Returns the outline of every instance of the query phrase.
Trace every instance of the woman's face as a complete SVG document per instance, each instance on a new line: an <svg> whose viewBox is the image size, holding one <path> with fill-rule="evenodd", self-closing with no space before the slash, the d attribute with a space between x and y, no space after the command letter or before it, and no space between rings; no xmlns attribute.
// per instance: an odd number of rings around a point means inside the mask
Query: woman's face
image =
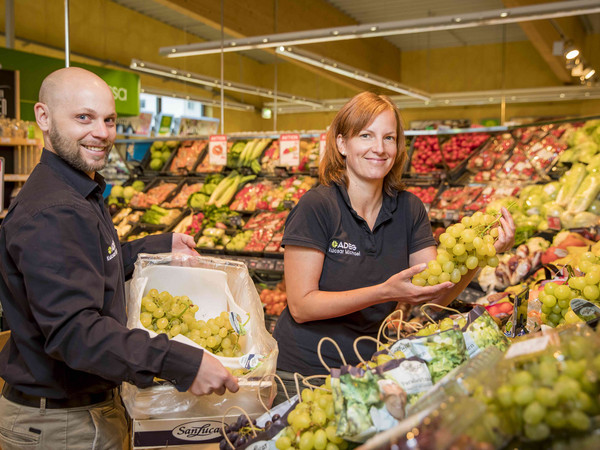
<svg viewBox="0 0 600 450"><path fill-rule="evenodd" d="M338 149L346 159L346 168L349 180L373 182L371 181L382 181L393 166L397 152L396 118L392 110L386 110L380 114L364 129L360 131L358 135L346 140L340 135L336 138Z"/></svg>

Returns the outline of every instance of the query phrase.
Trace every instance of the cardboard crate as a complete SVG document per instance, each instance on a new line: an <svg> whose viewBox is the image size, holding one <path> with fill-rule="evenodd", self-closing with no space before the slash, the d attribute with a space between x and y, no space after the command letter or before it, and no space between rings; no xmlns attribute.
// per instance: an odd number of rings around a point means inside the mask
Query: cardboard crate
<svg viewBox="0 0 600 450"><path fill-rule="evenodd" d="M143 449L172 448L177 445L187 449L217 450L222 437L222 415L202 418L195 417L184 418L132 420L132 449ZM225 424L234 423L241 412L236 410L237 414L231 414L225 417ZM250 418L254 419L261 414L249 414Z"/></svg>

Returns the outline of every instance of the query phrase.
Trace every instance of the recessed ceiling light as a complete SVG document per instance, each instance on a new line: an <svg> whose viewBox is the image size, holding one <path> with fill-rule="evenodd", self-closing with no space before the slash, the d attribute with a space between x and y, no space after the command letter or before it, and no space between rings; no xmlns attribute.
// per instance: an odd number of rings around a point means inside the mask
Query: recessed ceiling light
<svg viewBox="0 0 600 450"><path fill-rule="evenodd" d="M504 18L508 16L510 14L507 12L502 12L500 15L500 17Z"/></svg>

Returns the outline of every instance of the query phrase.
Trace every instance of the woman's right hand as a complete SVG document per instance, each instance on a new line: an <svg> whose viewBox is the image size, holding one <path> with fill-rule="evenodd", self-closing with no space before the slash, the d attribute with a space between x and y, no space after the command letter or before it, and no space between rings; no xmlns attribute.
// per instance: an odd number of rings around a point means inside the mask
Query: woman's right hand
<svg viewBox="0 0 600 450"><path fill-rule="evenodd" d="M450 291L454 288L455 284L449 281L433 286L426 286L422 287L414 285L411 280L413 276L425 270L427 266L426 264L418 264L392 276L385 281L384 286L387 296L392 300L412 304L420 304L426 302L440 303L446 299Z"/></svg>

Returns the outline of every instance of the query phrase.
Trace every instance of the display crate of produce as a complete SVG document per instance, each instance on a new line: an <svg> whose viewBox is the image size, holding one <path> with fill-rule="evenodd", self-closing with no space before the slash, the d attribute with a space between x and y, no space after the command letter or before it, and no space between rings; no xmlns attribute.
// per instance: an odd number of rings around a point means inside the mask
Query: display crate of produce
<svg viewBox="0 0 600 450"><path fill-rule="evenodd" d="M513 135L514 135L518 142L523 144L540 140L550 131L551 125L543 125L541 126L536 126L520 127L512 130Z"/></svg>
<svg viewBox="0 0 600 450"><path fill-rule="evenodd" d="M250 218L243 228L246 230L252 230L253 232L243 249L245 252L263 252L268 244L271 242L274 237L276 232L282 229L288 214L288 211L282 211L280 212L260 212Z"/></svg>
<svg viewBox="0 0 600 450"><path fill-rule="evenodd" d="M145 229L139 225L135 225L130 231L120 242L128 242L145 237L151 235L156 235L164 233L162 230L155 230Z"/></svg>
<svg viewBox="0 0 600 450"><path fill-rule="evenodd" d="M175 154L171 160L166 171L169 175L186 175L191 174L205 151L207 147L208 141L204 140L197 140L193 141L184 141L181 145L175 152Z"/></svg>
<svg viewBox="0 0 600 450"><path fill-rule="evenodd" d="M187 206L194 210L203 210L209 206L209 202L212 195L218 187L221 182L225 177L219 173L207 174L203 180L203 185L200 190L190 194L187 200Z"/></svg>
<svg viewBox="0 0 600 450"><path fill-rule="evenodd" d="M310 189L317 183L317 178L305 175L296 175L289 178L282 180L278 186L268 194L266 200L268 204L268 210L273 211L285 209L290 209L297 204L299 199Z"/></svg>
<svg viewBox="0 0 600 450"><path fill-rule="evenodd" d="M319 137L306 137L300 139L300 162L298 166L290 168L291 173L307 173L318 168L319 162L319 146L320 142Z"/></svg>
<svg viewBox="0 0 600 450"><path fill-rule="evenodd" d="M494 178L497 180L522 181L536 182L541 180L542 176L536 169L528 157L526 152L527 144L518 143L514 148L510 157L496 173Z"/></svg>
<svg viewBox="0 0 600 450"><path fill-rule="evenodd" d="M271 240L267 245L264 250L265 254L275 254L282 255L284 250L281 244L283 237L283 231L275 232Z"/></svg>
<svg viewBox="0 0 600 450"><path fill-rule="evenodd" d="M150 175L157 175L160 173L166 173L166 169L170 166L171 161L181 142L174 140L170 140L168 141L155 141L151 143L141 162L141 167L144 173ZM144 145L141 143L137 143L134 145Z"/></svg>
<svg viewBox="0 0 600 450"><path fill-rule="evenodd" d="M261 172L261 158L265 150L271 142L271 138L253 138L255 139L243 140L236 140L228 151L227 158L227 167L231 169L237 169L246 168L257 174Z"/></svg>
<svg viewBox="0 0 600 450"><path fill-rule="evenodd" d="M431 206L429 213L431 219L438 220L457 220L465 206L476 200L483 190L483 186L458 186L452 187L448 186L439 194L437 200Z"/></svg>
<svg viewBox="0 0 600 450"><path fill-rule="evenodd" d="M494 181L496 173L502 166L509 156L511 151L515 144L515 140L510 133L505 133L500 135L494 136L491 140L487 141L483 147L472 157L468 161L466 168L472 174L471 181L475 182Z"/></svg>
<svg viewBox="0 0 600 450"><path fill-rule="evenodd" d="M428 210L436 197L440 186L433 186L429 183L415 184L412 181L411 184L407 185L406 190L412 193L418 197L423 203Z"/></svg>
<svg viewBox="0 0 600 450"><path fill-rule="evenodd" d="M240 213L235 211L231 211L228 207L221 207L209 206L202 213L203 217L200 224L200 230L196 233L195 238L198 249L214 251L221 253L239 232L245 223L245 221ZM233 241L232 246L238 243L239 237ZM195 216L197 222L201 216ZM194 229L199 228L195 224Z"/></svg>
<svg viewBox="0 0 600 450"><path fill-rule="evenodd" d="M441 148L442 157L447 167L451 171L457 168L462 162L466 160L489 139L490 134L481 132L483 133L462 133L451 136L442 143Z"/></svg>
<svg viewBox="0 0 600 450"><path fill-rule="evenodd" d="M140 219L143 214L143 211L137 210L133 210L127 207L121 210L117 215L113 216L113 222L117 231L118 235L120 241L124 241L127 237L137 225Z"/></svg>
<svg viewBox="0 0 600 450"><path fill-rule="evenodd" d="M279 164L279 140L275 138L270 144L264 152L261 158L261 173L265 175L272 175L276 173L276 169Z"/></svg>
<svg viewBox="0 0 600 450"><path fill-rule="evenodd" d="M182 183L181 183L170 200L162 203L161 206L164 208L185 208L187 205L188 199L192 194L196 192L200 192L204 186L204 182L199 179L187 179Z"/></svg>
<svg viewBox="0 0 600 450"><path fill-rule="evenodd" d="M492 201L498 199L508 197L516 197L519 193L522 187L511 184L509 185L495 185L497 186L489 185L484 187L481 193L476 200L465 206L465 211L476 212L474 211L482 210Z"/></svg>
<svg viewBox="0 0 600 450"><path fill-rule="evenodd" d="M269 210L268 194L274 190L276 186L271 180L262 179L245 185L235 196L233 201L230 205L230 209L242 212L242 211L253 212L257 210Z"/></svg>
<svg viewBox="0 0 600 450"><path fill-rule="evenodd" d="M174 227L172 231L176 233L183 233L195 237L199 234L203 227L202 223L205 216L203 212L199 212L189 211Z"/></svg>
<svg viewBox="0 0 600 450"><path fill-rule="evenodd" d="M153 205L158 205L168 200L169 200L181 183L183 183L183 179L177 178L156 178L147 185L144 191L136 193L129 201L129 206L133 208L145 209L150 207Z"/></svg>
<svg viewBox="0 0 600 450"><path fill-rule="evenodd" d="M558 160L561 155L567 147L566 143L560 142L557 137L549 133L547 136L536 142L531 141L525 148L525 152L533 167L540 173L548 173L552 167Z"/></svg>
<svg viewBox="0 0 600 450"><path fill-rule="evenodd" d="M445 169L443 162L439 141L437 135L431 136L416 136L413 141L411 146L409 175L434 175L441 176Z"/></svg>
<svg viewBox="0 0 600 450"><path fill-rule="evenodd" d="M176 208L171 208L167 209L156 205L153 205L145 211L140 218L138 225L146 230L158 230L165 231L179 222L186 215L187 210Z"/></svg>

